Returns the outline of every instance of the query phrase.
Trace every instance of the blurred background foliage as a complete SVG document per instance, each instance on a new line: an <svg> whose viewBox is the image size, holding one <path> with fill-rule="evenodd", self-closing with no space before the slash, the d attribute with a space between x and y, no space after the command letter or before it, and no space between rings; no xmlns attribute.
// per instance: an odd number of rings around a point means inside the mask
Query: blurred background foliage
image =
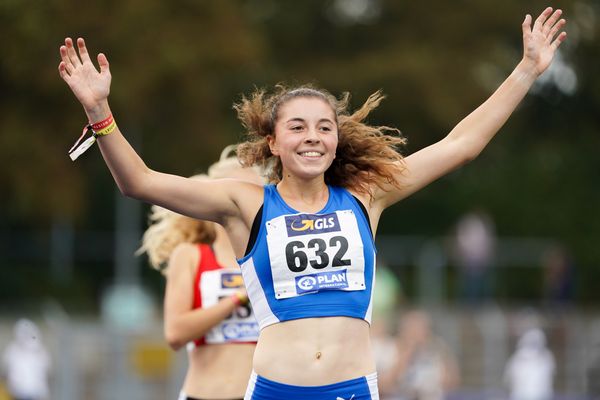
<svg viewBox="0 0 600 400"><path fill-rule="evenodd" d="M600 278L600 156L599 118L600 100L599 2L595 0L533 1L506 0L418 1L369 0L237 0L217 1L101 0L86 2L67 0L1 0L0 5L0 228L3 254L14 254L14 246L24 246L21 251L35 253L48 239L23 243L10 240L17 232L45 232L60 220L80 231L114 231L115 186L96 149L72 164L66 153L86 120L81 108L57 73L58 48L66 36L85 37L91 54L107 53L113 76L110 101L119 125L152 169L184 175L200 172L216 159L223 147L244 137L231 105L256 87L270 87L279 82L296 83L313 82L335 94L351 91L354 106L360 105L369 94L381 88L388 97L370 118L371 123L395 126L410 140L403 154L408 154L442 138L459 120L481 103L511 71L521 58L521 23L526 12L537 16L546 5L564 9L569 37L552 69L547 72L492 143L477 160L385 212L378 234L448 236L460 215L476 207L483 207L494 217L498 236L541 237L558 241L570 249L577 263L577 302L587 304L599 300L595 282ZM56 296L83 308L94 307L94 294L112 279L113 267L102 262L76 266L72 282L60 285L50 281L45 263L20 263L4 255L0 263L0 301L7 305L26 297ZM539 287L539 274L529 274L530 287ZM101 246L97 242L80 246Z"/></svg>

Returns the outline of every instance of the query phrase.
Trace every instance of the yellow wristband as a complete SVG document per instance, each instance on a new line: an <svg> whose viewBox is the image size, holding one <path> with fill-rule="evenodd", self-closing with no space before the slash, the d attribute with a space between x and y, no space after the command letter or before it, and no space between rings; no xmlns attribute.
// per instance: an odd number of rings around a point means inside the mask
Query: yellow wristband
<svg viewBox="0 0 600 400"><path fill-rule="evenodd" d="M94 132L94 136L98 137L99 136L105 136L111 133L115 130L117 126L115 121L113 120L108 126L99 130L95 131Z"/></svg>

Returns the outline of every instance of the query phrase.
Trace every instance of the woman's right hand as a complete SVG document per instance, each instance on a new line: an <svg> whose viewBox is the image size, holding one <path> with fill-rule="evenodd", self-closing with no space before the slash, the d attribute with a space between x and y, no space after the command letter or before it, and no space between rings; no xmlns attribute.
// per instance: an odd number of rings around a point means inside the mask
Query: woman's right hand
<svg viewBox="0 0 600 400"><path fill-rule="evenodd" d="M107 100L110 90L111 77L108 60L104 54L100 53L97 57L98 63L100 67L100 73L93 64L89 55L83 38L77 38L78 53L71 38L65 38L65 45L60 46L61 61L58 67L59 73L62 78L68 85L82 105L91 123L104 118L108 108Z"/></svg>

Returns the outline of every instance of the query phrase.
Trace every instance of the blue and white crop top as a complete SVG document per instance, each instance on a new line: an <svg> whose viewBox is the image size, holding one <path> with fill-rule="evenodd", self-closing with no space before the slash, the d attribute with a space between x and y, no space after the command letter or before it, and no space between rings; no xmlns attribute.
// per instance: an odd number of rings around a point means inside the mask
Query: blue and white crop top
<svg viewBox="0 0 600 400"><path fill-rule="evenodd" d="M344 316L363 319L370 323L371 318L375 267L375 247L368 220L363 207L356 198L344 188L329 186L329 200L320 212L313 214L301 213L293 209L284 202L274 185L265 185L264 190L264 203L256 240L247 255L238 261L255 316L261 329L274 323L303 318Z"/></svg>

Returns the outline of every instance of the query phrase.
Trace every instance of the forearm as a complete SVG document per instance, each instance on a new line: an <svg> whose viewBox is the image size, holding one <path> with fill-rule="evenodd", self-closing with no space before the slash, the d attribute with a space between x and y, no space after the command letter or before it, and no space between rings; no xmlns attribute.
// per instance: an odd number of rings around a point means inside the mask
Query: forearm
<svg viewBox="0 0 600 400"><path fill-rule="evenodd" d="M448 135L447 139L460 142L459 148L465 153L465 158L472 159L478 155L504 124L525 96L537 78L537 74L534 67L526 61L521 61L510 75L488 99L459 123Z"/></svg>
<svg viewBox="0 0 600 400"><path fill-rule="evenodd" d="M216 304L210 307L197 309L166 319L165 324L165 337L170 346L175 350L183 346L187 343L203 336L212 328L228 317L236 309L236 304L232 297L227 297L222 299Z"/></svg>
<svg viewBox="0 0 600 400"><path fill-rule="evenodd" d="M116 128L111 134L99 137L97 141L102 155L118 187L123 194L132 197L144 200L143 191L145 179L149 175L150 170L121 133L117 124ZM111 113L107 100L92 109L85 110L90 123L101 121L108 117Z"/></svg>

